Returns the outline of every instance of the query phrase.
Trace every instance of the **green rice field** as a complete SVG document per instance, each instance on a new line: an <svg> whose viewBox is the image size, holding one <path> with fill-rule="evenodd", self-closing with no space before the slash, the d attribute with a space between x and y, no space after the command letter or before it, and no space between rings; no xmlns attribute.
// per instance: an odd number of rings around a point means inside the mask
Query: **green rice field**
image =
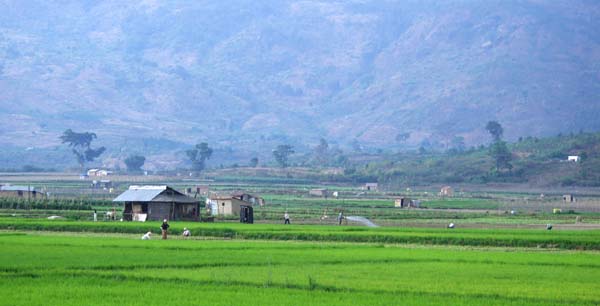
<svg viewBox="0 0 600 306"><path fill-rule="evenodd" d="M327 186L305 182L259 181L241 184L233 181L211 185L211 191L226 192L242 190L263 196L268 204L254 209L255 224L240 224L238 216L219 216L210 222L171 222L170 240L160 240L159 222L124 222L107 220L105 213L114 209L119 220L122 207L110 201L130 183L119 183L117 192L89 189L89 181L37 182L38 188L46 188L52 195L45 200L0 198L0 305L328 305L600 305L600 213L597 199L583 199L574 204L561 203L560 195L538 200L539 194L516 194L467 192L452 198L437 197L435 190L411 191L408 197L420 201L421 208L402 209L394 207L394 201L402 192L367 192L356 186ZM345 215L365 217L381 227L371 228L351 219L339 226L335 217L341 210ZM338 197L310 197L307 191L318 186L339 192ZM291 215L292 225L283 225L282 214L287 211ZM180 236L185 226L191 230L192 238L184 239ZM181 180L174 185L181 190L194 185ZM143 241L139 238L147 231L153 232L155 238ZM93 210L98 210L99 222L92 222ZM457 224L455 229L445 228L451 222ZM546 224L554 224L553 230L546 230ZM564 208L555 214L554 208Z"/></svg>
<svg viewBox="0 0 600 306"><path fill-rule="evenodd" d="M173 237L169 240L140 241L141 234L29 232L3 231L0 235L0 293L2 305L598 305L600 301L600 252L538 248L439 246L424 244L367 243L350 242L200 239L196 236L189 240ZM593 236L597 244L598 233L578 231L567 235ZM477 237L478 233L457 232L457 235ZM275 232L284 226L258 229ZM305 227L297 226L292 231L309 232ZM481 238L492 233L482 232ZM380 235L366 231L367 235ZM327 231L320 228L313 231Z"/></svg>
<svg viewBox="0 0 600 306"><path fill-rule="evenodd" d="M508 247L548 248L583 250L600 250L600 230L560 230L548 231L541 229L463 229L388 227L372 228L356 226L333 226L261 224L173 222L170 231L175 234L180 234L184 227L188 227L194 236L222 239L272 240L366 243L411 243L429 245L442 245ZM159 222L90 222L9 218L0 218L0 229L9 230L75 232L114 233L142 234L149 231L159 234Z"/></svg>

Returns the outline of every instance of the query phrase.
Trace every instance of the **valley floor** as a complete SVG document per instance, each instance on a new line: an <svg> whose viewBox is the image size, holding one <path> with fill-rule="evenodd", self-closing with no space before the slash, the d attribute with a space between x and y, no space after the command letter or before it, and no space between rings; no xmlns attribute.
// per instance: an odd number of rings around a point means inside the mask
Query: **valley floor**
<svg viewBox="0 0 600 306"><path fill-rule="evenodd" d="M140 240L140 235L107 233L102 234L4 231L0 233L0 296L4 305L484 305L598 305L600 301L600 252L509 247L436 246L417 244L356 243L248 240L198 239ZM594 232L573 235L598 235Z"/></svg>

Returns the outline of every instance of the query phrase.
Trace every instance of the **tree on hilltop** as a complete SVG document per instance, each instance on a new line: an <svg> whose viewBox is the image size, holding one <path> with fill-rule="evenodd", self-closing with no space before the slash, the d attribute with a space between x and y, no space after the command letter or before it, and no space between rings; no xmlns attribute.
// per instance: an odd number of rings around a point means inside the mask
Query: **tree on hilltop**
<svg viewBox="0 0 600 306"><path fill-rule="evenodd" d="M200 172L204 170L206 161L212 156L213 150L207 143L203 142L203 143L198 144L192 149L185 152L192 163L192 170Z"/></svg>
<svg viewBox="0 0 600 306"><path fill-rule="evenodd" d="M280 166L280 167L285 168L288 166L288 161L289 155L295 153L292 146L288 145L280 145L273 151L273 155L275 159Z"/></svg>
<svg viewBox="0 0 600 306"><path fill-rule="evenodd" d="M503 133L503 129L501 125L501 124L496 121L489 121L486 126L486 130L490 133L493 138L493 141L496 142L500 141L502 137Z"/></svg>
<svg viewBox="0 0 600 306"><path fill-rule="evenodd" d="M124 161L127 167L127 170L133 172L141 171L142 169L141 168L144 164L146 159L144 156L138 155L132 155L128 157L124 160Z"/></svg>
<svg viewBox="0 0 600 306"><path fill-rule="evenodd" d="M72 152L76 157L77 161L80 166L81 170L83 171L86 162L92 162L97 158L105 151L105 147L94 149L91 146L92 141L98 137L95 133L88 132L78 133L71 130L73 129L68 129L59 137L63 144L68 144L68 146L72 148Z"/></svg>

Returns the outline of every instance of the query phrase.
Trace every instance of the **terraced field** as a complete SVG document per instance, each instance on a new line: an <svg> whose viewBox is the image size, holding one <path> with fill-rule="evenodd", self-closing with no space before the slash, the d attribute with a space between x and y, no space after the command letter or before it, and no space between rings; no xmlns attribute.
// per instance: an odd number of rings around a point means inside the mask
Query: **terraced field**
<svg viewBox="0 0 600 306"><path fill-rule="evenodd" d="M321 242L174 239L142 241L137 234L26 233L7 231L0 233L0 295L4 305L264 305L594 305L600 304L600 254L594 251L569 251L516 248L470 248L451 246L439 246Z"/></svg>

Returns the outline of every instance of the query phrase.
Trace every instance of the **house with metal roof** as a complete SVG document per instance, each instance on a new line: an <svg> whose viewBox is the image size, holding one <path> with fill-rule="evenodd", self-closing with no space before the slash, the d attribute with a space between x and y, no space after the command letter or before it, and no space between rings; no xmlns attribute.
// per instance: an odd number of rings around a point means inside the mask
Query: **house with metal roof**
<svg viewBox="0 0 600 306"><path fill-rule="evenodd" d="M129 186L131 187L112 201L123 203L124 207L123 214L123 220L130 221L163 220L163 219L174 220L182 220L195 221L199 220L199 199L190 197L168 186Z"/></svg>
<svg viewBox="0 0 600 306"><path fill-rule="evenodd" d="M2 185L0 188L0 197L20 198L31 199L44 198L45 194L34 189L34 187L28 186L6 185Z"/></svg>

